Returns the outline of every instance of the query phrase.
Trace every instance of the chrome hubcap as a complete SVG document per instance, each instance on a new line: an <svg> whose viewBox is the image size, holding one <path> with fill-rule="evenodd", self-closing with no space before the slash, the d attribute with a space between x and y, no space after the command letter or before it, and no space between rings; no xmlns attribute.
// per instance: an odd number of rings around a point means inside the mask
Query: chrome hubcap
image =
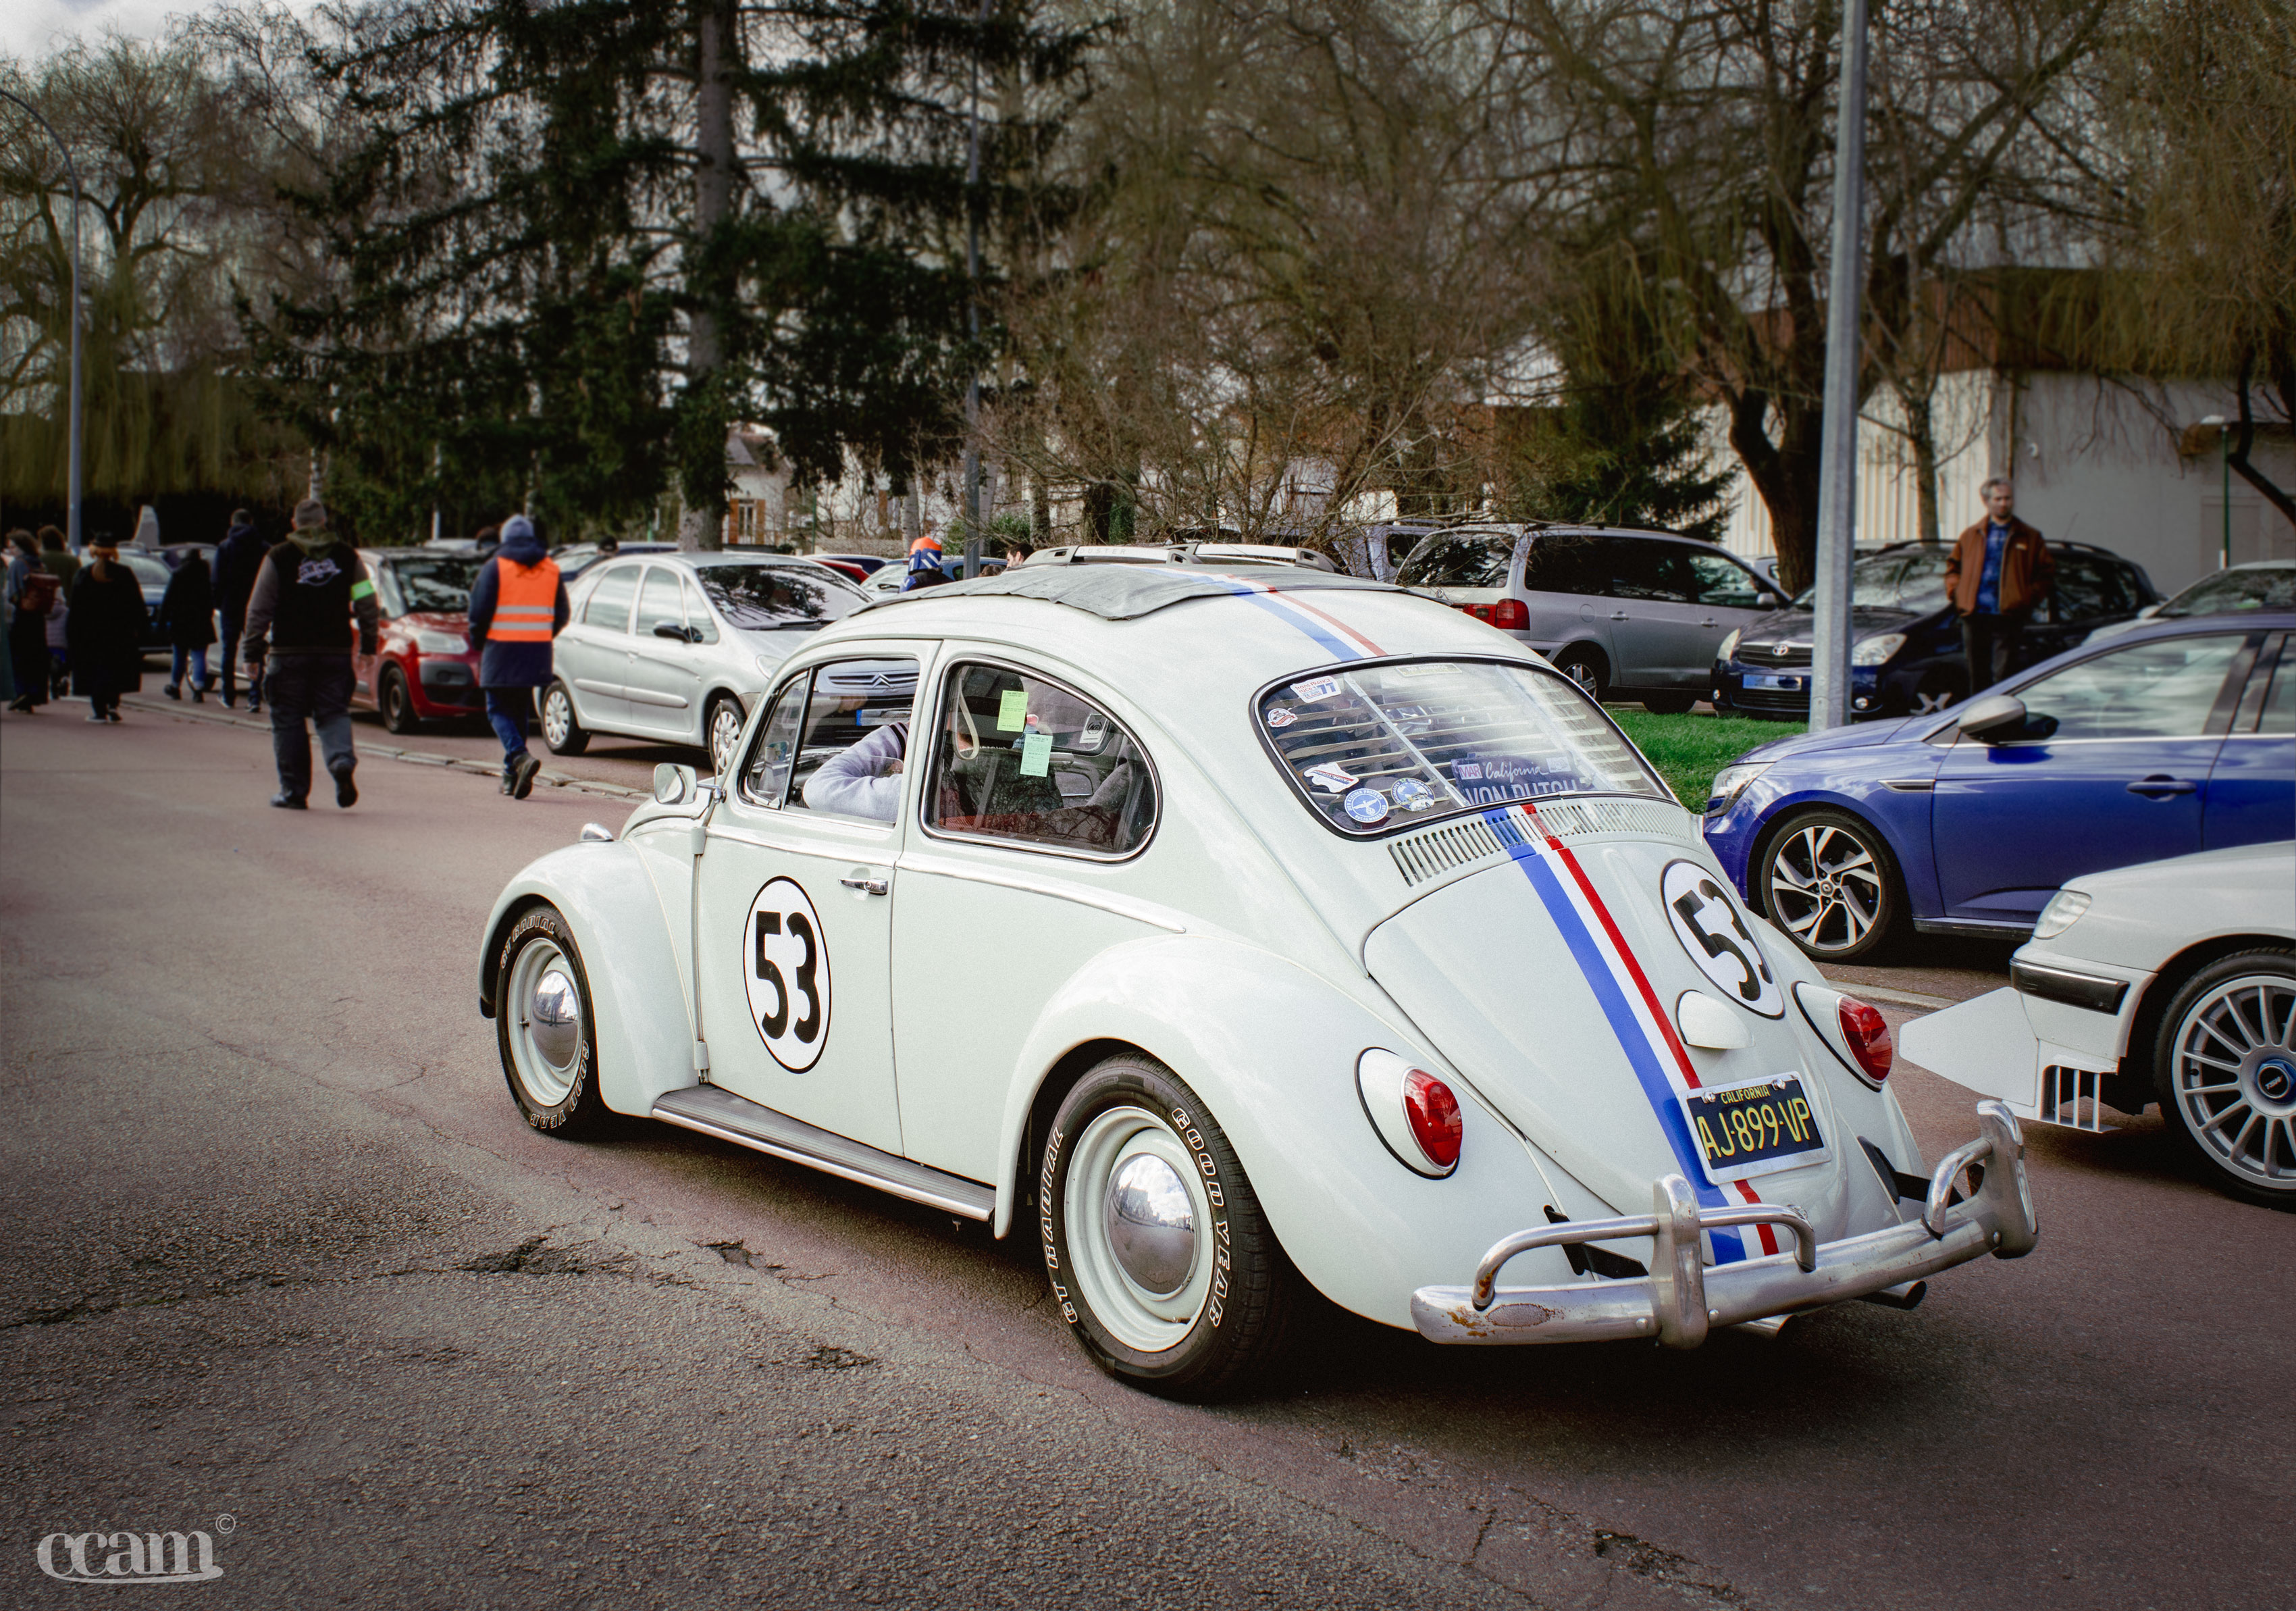
<svg viewBox="0 0 2296 1611"><path fill-rule="evenodd" d="M2192 1007L2177 1027L2173 1086L2186 1126L2218 1165L2250 1184L2277 1191L2296 1191L2296 979L2259 973L2221 982Z"/></svg>
<svg viewBox="0 0 2296 1611"><path fill-rule="evenodd" d="M564 1100L573 1088L586 1040L580 996L567 956L551 940L537 939L523 948L515 965L506 1007L516 1014L512 1040L518 1075L529 1094L540 1106L552 1106Z"/></svg>
<svg viewBox="0 0 2296 1611"><path fill-rule="evenodd" d="M1165 1352L1184 1341L1210 1295L1214 1262L1208 1250L1212 1208L1189 1148L1159 1116L1143 1108L1124 1106L1098 1114L1077 1138L1063 1194L1070 1270L1076 1292L1111 1337L1142 1354Z"/></svg>
<svg viewBox="0 0 2296 1611"><path fill-rule="evenodd" d="M1767 884L1772 912L1806 949L1815 952L1840 951L1856 946L1867 937L1880 918L1883 890L1882 876L1877 859L1858 838L1835 825L1811 825L1788 834L1775 850Z"/></svg>
<svg viewBox="0 0 2296 1611"><path fill-rule="evenodd" d="M739 738L742 719L738 707L727 702L718 706L712 719L709 737L709 750L714 768L721 775L728 769L732 752Z"/></svg>

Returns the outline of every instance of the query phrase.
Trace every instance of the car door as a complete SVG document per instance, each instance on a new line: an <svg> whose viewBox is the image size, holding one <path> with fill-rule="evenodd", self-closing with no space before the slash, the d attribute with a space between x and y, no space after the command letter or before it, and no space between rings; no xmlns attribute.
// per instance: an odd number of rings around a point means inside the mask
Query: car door
<svg viewBox="0 0 2296 1611"><path fill-rule="evenodd" d="M2296 838L2296 634L2271 633L2260 637L2255 664L2212 770L2203 811L2203 848L2217 849Z"/></svg>
<svg viewBox="0 0 2296 1611"><path fill-rule="evenodd" d="M2030 923L2061 883L2087 872L2156 860L2200 850L2209 777L2231 711L2224 695L2248 658L2244 634L2219 633L2156 639L2106 648L2037 680L2008 688L2026 703L2030 736L1991 744L1964 736L1952 746L1938 772L1931 803L1934 854L1946 916L1972 921Z"/></svg>
<svg viewBox="0 0 2296 1611"><path fill-rule="evenodd" d="M2098 626L2132 618L2143 602L2128 566L2108 555L2079 549L2053 550L2056 569L2052 590L2026 627L2017 658L2020 666L2035 663L2079 645Z"/></svg>
<svg viewBox="0 0 2296 1611"><path fill-rule="evenodd" d="M376 681L381 664L381 642L390 621L405 612L392 563L370 549L359 551L374 586L378 616L378 653L361 653L354 639L354 703L369 706L375 703Z"/></svg>
<svg viewBox="0 0 2296 1611"><path fill-rule="evenodd" d="M571 688L578 718L585 727L621 732L628 727L629 709L625 692L629 624L643 567L635 562L604 567L597 575L571 621L553 643L554 671Z"/></svg>
<svg viewBox="0 0 2296 1611"><path fill-rule="evenodd" d="M1609 579L1605 590L1618 685L1652 688L1705 687L1711 661L1696 658L1701 635L1695 622L1702 612L1693 600L1691 574L1684 545L1665 539L1614 536L1602 539Z"/></svg>
<svg viewBox="0 0 2296 1611"><path fill-rule="evenodd" d="M781 685L752 729L731 791L710 812L696 887L695 940L701 1032L709 1049L710 1082L752 1101L890 1154L900 1154L903 1136L895 1084L890 954L896 867L903 831L898 808L890 817L850 814L824 808L825 790L807 787L862 740L905 720L930 645L896 642L803 672Z"/></svg>
<svg viewBox="0 0 2296 1611"><path fill-rule="evenodd" d="M625 691L632 726L654 735L700 742L702 659L688 634L680 571L673 566L656 564L647 566L638 596L627 645Z"/></svg>
<svg viewBox="0 0 2296 1611"><path fill-rule="evenodd" d="M1692 682L1702 690L1710 685L1713 663L1724 638L1763 618L1780 599L1754 571L1726 553L1691 545L1686 550L1694 599L1698 608L1695 621L1697 663Z"/></svg>
<svg viewBox="0 0 2296 1611"><path fill-rule="evenodd" d="M1129 941L1165 936L1177 925L1147 916L1138 857L1155 832L1160 789L1151 760L1106 704L1041 671L998 656L952 653L932 732L916 746L929 787L913 810L920 822L903 851L894 914L895 1026L903 1133L911 1159L973 1179L994 1179L1004 1106L1024 1043L1054 998L1087 958Z"/></svg>
<svg viewBox="0 0 2296 1611"><path fill-rule="evenodd" d="M1530 643L1546 653L1574 643L1592 643L1600 648L1609 664L1615 666L1606 600L1608 565L1603 538L1583 532L1548 530L1531 533L1525 545L1518 594L1527 607Z"/></svg>

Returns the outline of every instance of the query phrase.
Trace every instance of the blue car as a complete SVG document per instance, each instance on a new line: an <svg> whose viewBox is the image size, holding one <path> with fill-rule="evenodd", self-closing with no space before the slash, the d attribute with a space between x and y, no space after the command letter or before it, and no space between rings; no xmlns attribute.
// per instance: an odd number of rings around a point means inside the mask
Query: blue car
<svg viewBox="0 0 2296 1611"><path fill-rule="evenodd" d="M1915 931L2021 939L2062 883L2087 873L2211 850L2296 837L2296 611L2161 621L2054 656L1952 711L1797 736L1757 747L1717 775L1705 810L1705 838L1749 901L1816 959L1848 962L1869 956L1907 922Z"/></svg>

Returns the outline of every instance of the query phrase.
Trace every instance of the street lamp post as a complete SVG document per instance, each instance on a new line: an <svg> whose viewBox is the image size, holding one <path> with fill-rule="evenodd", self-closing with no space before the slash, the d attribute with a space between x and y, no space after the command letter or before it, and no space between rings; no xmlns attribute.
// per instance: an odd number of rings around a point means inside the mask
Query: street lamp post
<svg viewBox="0 0 2296 1611"><path fill-rule="evenodd" d="M1866 0L1849 0L1844 8L1841 73L1834 171L1833 237L1823 421L1809 720L1813 730L1843 726L1849 719L1852 584L1858 399L1863 193L1862 175L1867 49Z"/></svg>
<svg viewBox="0 0 2296 1611"><path fill-rule="evenodd" d="M76 554L81 547L83 439L81 302L79 279L80 250L79 226L82 191L69 148L45 117L21 96L2 89L0 96L18 105L46 132L62 155L73 191L70 259L69 267L71 320L70 348L67 544Z"/></svg>
<svg viewBox="0 0 2296 1611"><path fill-rule="evenodd" d="M2229 422L2220 415L2211 414L2200 423L2204 426L2214 426L2218 430L2221 489L2221 534L2220 569L2228 569L2231 564L2231 536L2228 442Z"/></svg>

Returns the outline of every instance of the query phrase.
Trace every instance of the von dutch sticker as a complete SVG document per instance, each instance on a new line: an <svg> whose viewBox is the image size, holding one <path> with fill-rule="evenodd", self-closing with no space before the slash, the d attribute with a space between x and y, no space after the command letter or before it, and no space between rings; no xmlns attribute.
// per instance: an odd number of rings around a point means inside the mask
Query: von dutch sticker
<svg viewBox="0 0 2296 1611"><path fill-rule="evenodd" d="M1357 777L1335 764L1324 763L1308 769L1303 775L1317 787L1327 792L1339 793L1353 786L1357 781Z"/></svg>
<svg viewBox="0 0 2296 1611"><path fill-rule="evenodd" d="M1316 703L1337 696L1342 690L1342 681L1337 677L1324 677L1292 685L1291 691L1294 697L1301 703Z"/></svg>
<svg viewBox="0 0 2296 1611"><path fill-rule="evenodd" d="M1268 710L1264 716L1265 725L1271 729L1280 729L1291 726L1298 719L1296 714L1287 708L1277 707Z"/></svg>
<svg viewBox="0 0 2296 1611"><path fill-rule="evenodd" d="M1385 819L1389 813L1388 801L1374 789L1362 788L1354 791L1346 797L1344 809L1348 816L1357 822L1366 825L1374 825Z"/></svg>

